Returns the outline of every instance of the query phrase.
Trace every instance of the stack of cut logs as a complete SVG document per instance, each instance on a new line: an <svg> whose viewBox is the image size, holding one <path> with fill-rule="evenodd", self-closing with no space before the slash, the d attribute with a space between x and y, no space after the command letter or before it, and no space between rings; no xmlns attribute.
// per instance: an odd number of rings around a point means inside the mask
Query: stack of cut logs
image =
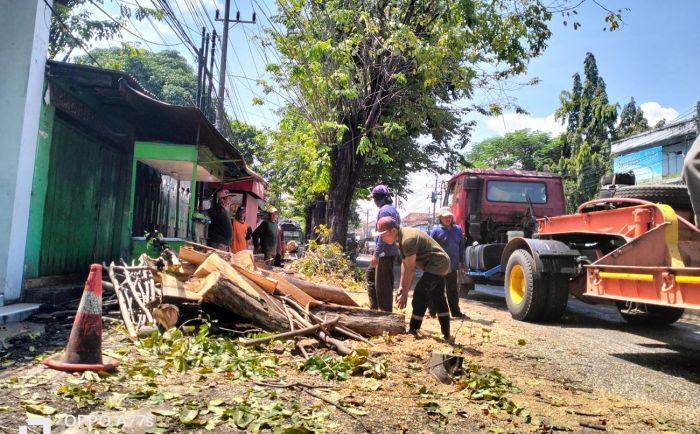
<svg viewBox="0 0 700 434"><path fill-rule="evenodd" d="M197 244L189 243L181 248L177 257L172 251L167 261L141 256L139 263L117 265L113 263L108 266L108 276L118 298L122 318L132 339L137 339L142 328L153 329L157 325L166 330L176 325L179 314L178 305L185 303L212 303L251 324L267 331L277 333L270 337L242 341L244 345L255 345L274 339L288 339L298 336L312 336L344 355L353 352L347 339L368 342L365 338L386 333L392 335L404 333L404 319L402 315L363 309L341 288L315 283L304 279L303 275L291 274L282 269L268 269L263 264L255 262L250 251L233 254ZM301 354L307 356L304 346L297 345Z"/></svg>

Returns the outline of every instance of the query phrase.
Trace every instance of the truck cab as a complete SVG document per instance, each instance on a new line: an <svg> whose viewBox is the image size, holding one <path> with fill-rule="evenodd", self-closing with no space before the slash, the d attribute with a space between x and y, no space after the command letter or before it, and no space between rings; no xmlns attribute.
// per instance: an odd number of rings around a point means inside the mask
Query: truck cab
<svg viewBox="0 0 700 434"><path fill-rule="evenodd" d="M442 206L451 208L455 222L464 228L467 251L467 274L460 276L461 283L468 289L475 283L481 283L490 281L499 282L503 277L500 268L500 258L509 237L516 236L530 237L535 230L535 218L551 217L565 214L565 200L561 176L550 172L516 170L512 169L475 169L464 170L453 176L447 184Z"/></svg>

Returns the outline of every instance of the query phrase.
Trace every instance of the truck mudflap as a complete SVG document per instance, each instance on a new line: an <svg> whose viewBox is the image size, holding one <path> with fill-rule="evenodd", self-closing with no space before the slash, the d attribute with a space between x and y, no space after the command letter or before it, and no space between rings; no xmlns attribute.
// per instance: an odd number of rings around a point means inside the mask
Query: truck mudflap
<svg viewBox="0 0 700 434"><path fill-rule="evenodd" d="M520 249L525 250L535 259L535 271L539 273L562 274L572 275L576 273L577 269L575 259L581 255L580 251L572 249L565 243L555 240L530 239L528 238L517 237L512 239L506 246L501 256L501 269L505 271L509 258L513 252Z"/></svg>

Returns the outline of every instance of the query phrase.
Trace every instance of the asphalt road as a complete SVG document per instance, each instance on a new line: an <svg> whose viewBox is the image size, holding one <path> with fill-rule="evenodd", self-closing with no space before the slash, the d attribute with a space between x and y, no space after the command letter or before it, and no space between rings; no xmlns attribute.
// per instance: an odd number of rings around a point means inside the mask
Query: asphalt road
<svg viewBox="0 0 700 434"><path fill-rule="evenodd" d="M564 383L572 383L584 388L591 388L623 397L657 403L664 406L679 419L700 421L700 322L684 319L671 326L656 328L629 325L620 316L613 304L588 305L572 297L561 321L553 324L532 324L513 320L506 307L502 287L478 285L475 290L461 300L462 310L476 322L491 327L496 339L524 339L529 343L523 347L520 356L532 362L531 369L544 375L557 377ZM359 263L363 266L366 259L361 257Z"/></svg>

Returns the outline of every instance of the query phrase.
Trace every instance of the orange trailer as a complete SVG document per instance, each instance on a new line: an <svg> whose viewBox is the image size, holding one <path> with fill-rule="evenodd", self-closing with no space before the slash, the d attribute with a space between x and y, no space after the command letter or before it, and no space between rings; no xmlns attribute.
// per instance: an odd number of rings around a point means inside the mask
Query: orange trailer
<svg viewBox="0 0 700 434"><path fill-rule="evenodd" d="M508 307L515 319L529 321L556 320L562 315L570 294L585 300L606 299L615 301L622 316L629 322L662 325L677 321L686 309L700 309L700 230L686 219L687 213L678 213L670 206L637 199L608 198L590 201L581 205L576 214L539 219L537 232L531 239L517 238L508 243L501 258L501 266L505 271L505 290Z"/></svg>

